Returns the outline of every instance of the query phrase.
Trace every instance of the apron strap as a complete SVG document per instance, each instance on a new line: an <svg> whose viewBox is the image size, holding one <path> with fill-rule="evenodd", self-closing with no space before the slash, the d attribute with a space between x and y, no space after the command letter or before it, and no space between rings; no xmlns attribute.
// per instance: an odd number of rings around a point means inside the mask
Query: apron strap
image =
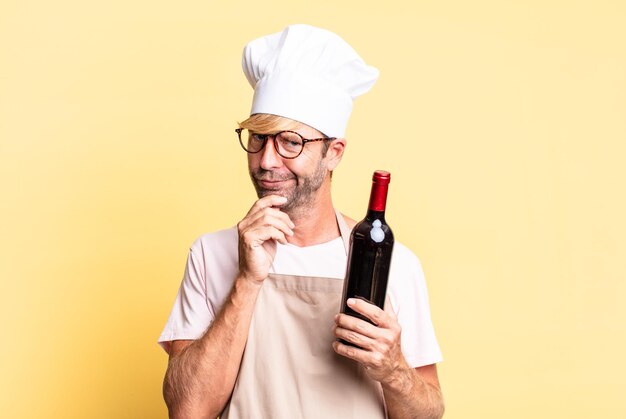
<svg viewBox="0 0 626 419"><path fill-rule="evenodd" d="M339 211L335 209L336 216L339 229L344 245L344 249L347 257L349 253L350 236L351 231L342 215Z"/></svg>

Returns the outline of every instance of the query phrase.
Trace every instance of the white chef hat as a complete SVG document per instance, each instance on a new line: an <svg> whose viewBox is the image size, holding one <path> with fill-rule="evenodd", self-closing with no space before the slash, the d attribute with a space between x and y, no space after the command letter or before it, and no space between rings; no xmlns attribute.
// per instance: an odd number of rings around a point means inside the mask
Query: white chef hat
<svg viewBox="0 0 626 419"><path fill-rule="evenodd" d="M352 108L352 102L356 97L369 91L379 76L378 69L367 65L354 49L339 36L329 31L307 25L299 24L289 26L281 32L262 37L248 43L243 51L242 66L247 79L255 91L252 105L251 114L264 113L278 115L298 121L313 127L330 137L343 137Z"/></svg>

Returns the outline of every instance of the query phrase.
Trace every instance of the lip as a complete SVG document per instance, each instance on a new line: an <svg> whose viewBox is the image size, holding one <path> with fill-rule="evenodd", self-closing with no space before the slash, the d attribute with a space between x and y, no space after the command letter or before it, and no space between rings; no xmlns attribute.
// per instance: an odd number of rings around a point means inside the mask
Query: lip
<svg viewBox="0 0 626 419"><path fill-rule="evenodd" d="M256 179L258 185L264 188L269 189L275 189L288 182L291 179L273 181Z"/></svg>

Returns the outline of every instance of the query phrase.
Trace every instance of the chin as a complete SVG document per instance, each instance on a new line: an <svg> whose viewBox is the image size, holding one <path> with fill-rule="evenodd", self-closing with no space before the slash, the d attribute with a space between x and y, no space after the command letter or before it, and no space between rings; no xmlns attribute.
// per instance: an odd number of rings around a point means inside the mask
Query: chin
<svg viewBox="0 0 626 419"><path fill-rule="evenodd" d="M279 190L275 190L263 189L259 187L256 188L258 198L262 198L266 196L273 195L281 196L286 198L289 199L290 195L285 191ZM287 205L290 202L288 201Z"/></svg>

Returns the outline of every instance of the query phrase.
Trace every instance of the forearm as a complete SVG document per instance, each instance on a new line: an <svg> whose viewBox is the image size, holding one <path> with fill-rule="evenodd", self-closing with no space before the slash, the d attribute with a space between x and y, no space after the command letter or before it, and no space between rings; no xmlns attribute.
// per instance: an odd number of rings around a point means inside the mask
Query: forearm
<svg viewBox="0 0 626 419"><path fill-rule="evenodd" d="M389 419L439 419L443 416L444 410L444 403L442 394L439 388L424 381L414 369L408 367L402 370L393 380L383 384L383 390L385 401L387 406Z"/></svg>
<svg viewBox="0 0 626 419"><path fill-rule="evenodd" d="M257 295L260 289L261 283L256 284L238 277L230 294L217 316L205 334L186 348L177 356L171 359L165 376L163 392L165 400L172 418L216 418L225 406L231 394L235 383L244 349Z"/></svg>

